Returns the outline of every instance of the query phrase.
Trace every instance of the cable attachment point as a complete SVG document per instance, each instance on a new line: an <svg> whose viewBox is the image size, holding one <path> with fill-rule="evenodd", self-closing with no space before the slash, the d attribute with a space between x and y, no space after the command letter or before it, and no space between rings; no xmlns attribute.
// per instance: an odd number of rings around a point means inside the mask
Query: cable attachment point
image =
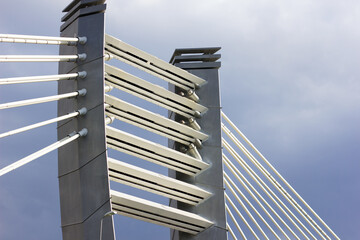
<svg viewBox="0 0 360 240"><path fill-rule="evenodd" d="M78 43L82 44L83 46L87 41L87 37L83 36L85 37L78 37Z"/></svg>
<svg viewBox="0 0 360 240"><path fill-rule="evenodd" d="M77 91L79 96L85 96L87 92L87 91L85 88Z"/></svg>
<svg viewBox="0 0 360 240"><path fill-rule="evenodd" d="M83 79L87 76L87 72L85 71L80 71L82 72L78 72L78 77L82 79Z"/></svg>
<svg viewBox="0 0 360 240"><path fill-rule="evenodd" d="M86 136L88 134L88 130L85 128L82 129L82 130L78 132L79 136L82 137Z"/></svg>
<svg viewBox="0 0 360 240"><path fill-rule="evenodd" d="M80 109L79 108L78 113L81 115L85 115L87 112L87 108L84 107Z"/></svg>
<svg viewBox="0 0 360 240"><path fill-rule="evenodd" d="M194 144L190 144L188 150L187 154L188 153L191 156L199 160L202 160L202 158L195 145Z"/></svg>
<svg viewBox="0 0 360 240"><path fill-rule="evenodd" d="M78 54L78 59L82 61L86 59L87 58L87 54L85 53L80 53L82 54Z"/></svg>

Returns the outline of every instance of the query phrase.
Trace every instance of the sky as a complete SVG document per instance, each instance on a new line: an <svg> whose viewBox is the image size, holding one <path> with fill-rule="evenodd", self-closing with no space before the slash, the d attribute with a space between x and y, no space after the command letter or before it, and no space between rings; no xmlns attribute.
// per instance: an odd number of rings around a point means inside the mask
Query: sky
<svg viewBox="0 0 360 240"><path fill-rule="evenodd" d="M358 172L360 168L360 129L358 125L360 118L360 44L360 33L358 26L360 15L360 1L308 0L299 1L279 0L218 0L180 1L146 0L118 1L108 0L105 32L168 62L175 48L200 47L222 47L220 77L223 110L334 231L343 239L360 239L360 176ZM53 152L27 165L0 178L0 239L61 239L60 216L57 169L57 153ZM0 10L0 33L58 36L62 10L70 1L13 0L4 2ZM0 140L0 168L56 141L56 128L54 124L19 135ZM56 116L56 104L49 103L41 105L10 110L0 110L0 133ZM169 230L122 217L115 216L116 234L119 239L136 239L153 233L154 239L167 239ZM56 83L45 83L40 86L36 84L0 87L0 103L57 94ZM22 76L57 74L57 65L45 63L38 64L28 63L15 64L0 63L0 78ZM0 43L0 54L57 54L57 47Z"/></svg>

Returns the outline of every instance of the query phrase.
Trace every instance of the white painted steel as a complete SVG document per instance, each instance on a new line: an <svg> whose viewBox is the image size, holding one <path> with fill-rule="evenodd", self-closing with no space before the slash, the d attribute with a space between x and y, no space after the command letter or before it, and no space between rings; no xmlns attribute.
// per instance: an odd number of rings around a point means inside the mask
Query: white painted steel
<svg viewBox="0 0 360 240"><path fill-rule="evenodd" d="M335 233L320 217L310 206L296 191L282 176L272 165L261 153L251 142L236 126L222 111L222 116L229 124L243 139L260 157L266 164L281 180L295 195L308 209L325 227L336 239L340 239ZM318 229L329 239L330 239L322 229Z"/></svg>
<svg viewBox="0 0 360 240"><path fill-rule="evenodd" d="M232 220L234 224L240 233L241 237L246 240L247 239L244 233L239 225L236 220L236 219L233 214L229 208L227 204L225 204L225 209L228 214ZM235 235L234 234L231 230L230 232L232 236L236 239ZM230 230L231 229L230 226L229 227L227 223L228 230Z"/></svg>
<svg viewBox="0 0 360 240"><path fill-rule="evenodd" d="M122 131L108 126L106 128L107 142L109 147L114 149L152 162L190 175L194 175L205 169L209 166L207 163L200 161L192 157L172 149L165 147L161 145L144 139Z"/></svg>
<svg viewBox="0 0 360 240"><path fill-rule="evenodd" d="M115 58L120 58L119 60L125 61L130 64L140 68L162 79L175 84L182 88L186 90L192 89L196 86L200 86L206 83L205 80L186 71L149 54L130 45L125 43L120 40L108 35L105 35L105 42L106 44L105 49L115 56Z"/></svg>
<svg viewBox="0 0 360 240"><path fill-rule="evenodd" d="M17 43L24 43L39 44L60 45L74 45L78 43L80 39L80 43L82 43L82 44L86 42L86 38L84 37L77 38L71 37L58 37L40 36L28 35L8 34L0 34L0 42Z"/></svg>
<svg viewBox="0 0 360 240"><path fill-rule="evenodd" d="M265 239L269 240L268 236L266 234L259 224L248 209L237 194L225 178L224 177L224 181L225 185L230 191L236 199L237 201L242 207L255 225L259 230ZM245 201L257 215L268 228L274 234L277 239L280 239L277 235L272 229L262 216L251 203L243 193L242 193L240 189L236 189L239 190L238 192Z"/></svg>
<svg viewBox="0 0 360 240"><path fill-rule="evenodd" d="M237 238L234 233L229 224L226 225L228 232L229 230L230 235L232 236L233 240L237 240ZM243 239L245 239L244 237Z"/></svg>
<svg viewBox="0 0 360 240"><path fill-rule="evenodd" d="M240 178L235 170L229 164L225 159L224 161L225 165L232 173L238 181L243 187L250 195L261 208L270 219L275 225L282 233L285 237L285 238L290 239L288 235L286 233L278 223L267 210L263 204L259 201L258 197L259 197L271 211L280 221L290 232L295 238L300 240L300 239L295 233L286 223L271 206L257 191L243 175L242 176L241 174L242 178ZM226 177L230 179L228 175L224 174L225 176ZM256 197L254 193L256 193ZM243 177L244 181L242 179ZM251 187L251 189L248 188Z"/></svg>
<svg viewBox="0 0 360 240"><path fill-rule="evenodd" d="M64 120L78 116L81 113L77 112L72 113L68 114L55 118L44 121L34 124L30 125L20 128L10 131L0 134L0 138L1 138L13 135L36 128Z"/></svg>
<svg viewBox="0 0 360 240"><path fill-rule="evenodd" d="M63 94L53 96L38 98L26 100L19 101L1 104L0 105L0 110L2 109L6 109L11 108L24 106L42 103L60 100L61 99L69 98L78 96L79 94L78 90L77 92L75 92Z"/></svg>
<svg viewBox="0 0 360 240"><path fill-rule="evenodd" d="M234 158L240 165L249 175L257 184L259 186L264 190L265 187L267 191L263 191L266 193L271 193L267 195L270 197L273 196L276 200L276 201L272 199L274 203L279 202L283 208L285 208L292 218L296 220L307 233L314 239L316 239L316 238L308 229L297 217L277 195L272 190L261 178L236 152L227 142L224 138L222 141L225 148ZM294 207L297 212L301 215L301 212L298 211L295 207L296 206L290 205ZM231 161L227 161L230 162L231 164ZM286 214L285 212L282 213ZM303 214L302 217L304 218Z"/></svg>
<svg viewBox="0 0 360 240"><path fill-rule="evenodd" d="M191 128L185 125L181 124L157 114L151 112L141 108L133 105L115 97L109 95L105 95L105 103L111 105L106 110L108 115L112 116L120 120L134 125L182 143L186 145L195 142L195 138L204 141L209 137L205 134Z"/></svg>
<svg viewBox="0 0 360 240"><path fill-rule="evenodd" d="M236 167L227 157L227 156L223 154L223 161L225 165L233 174L237 179L240 183L241 179L248 185L267 206L279 219L287 228L290 231L292 231L287 225L286 223L271 206L262 196L256 189ZM277 202L269 193L259 182L252 174L253 173L249 172L243 164L239 164L242 168L243 169L249 173L249 174L257 184L266 194L270 199L281 211L287 218L297 229L305 238L305 239L309 239L305 233L302 230L287 213ZM299 239L296 235L293 236L297 237ZM305 227L304 225L301 226Z"/></svg>
<svg viewBox="0 0 360 240"><path fill-rule="evenodd" d="M1 176L24 165L42 156L71 142L75 140L80 137L80 133L77 133L71 136L69 134L68 136L34 153L26 157L21 159L14 163L0 170L0 176Z"/></svg>
<svg viewBox="0 0 360 240"><path fill-rule="evenodd" d="M129 195L111 190L111 198L112 208L118 214L131 217L148 222L153 223L167 227L185 232L192 234L197 234L213 225L213 223L206 219L198 215L160 204L143 199L139 198Z"/></svg>
<svg viewBox="0 0 360 240"><path fill-rule="evenodd" d="M79 73L70 73L70 74L50 75L42 76L22 77L8 78L4 78L0 79L0 85L11 84L30 83L45 82L52 81L67 80L71 80L77 78L79 75Z"/></svg>
<svg viewBox="0 0 360 240"><path fill-rule="evenodd" d="M105 65L105 69L106 75L105 74L106 83L110 84L114 87L119 88L129 93L140 97L146 100L151 100L156 102L163 107L176 112L182 115L186 114L194 116L197 111L204 114L207 110L207 108L193 101L172 92L164 88L146 81L142 79L125 72L117 68L113 67L109 65Z"/></svg>
<svg viewBox="0 0 360 240"><path fill-rule="evenodd" d="M212 195L212 194L194 185L183 182L163 175L140 168L108 157L109 176L111 180L157 194L170 198L193 205L196 205L204 201Z"/></svg>
<svg viewBox="0 0 360 240"><path fill-rule="evenodd" d="M247 157L260 171L271 183L274 187L276 187L283 197L287 198L286 199L309 224L319 235L322 239L330 239L327 234L323 231L311 217L291 196L281 185L265 168L261 165L243 145L226 127L226 126L222 124L222 128L223 130L227 135L237 146ZM238 155L236 151L232 149L233 152ZM227 144L230 146L228 143Z"/></svg>
<svg viewBox="0 0 360 240"><path fill-rule="evenodd" d="M75 61L80 57L77 55L0 55L0 62L64 62Z"/></svg>

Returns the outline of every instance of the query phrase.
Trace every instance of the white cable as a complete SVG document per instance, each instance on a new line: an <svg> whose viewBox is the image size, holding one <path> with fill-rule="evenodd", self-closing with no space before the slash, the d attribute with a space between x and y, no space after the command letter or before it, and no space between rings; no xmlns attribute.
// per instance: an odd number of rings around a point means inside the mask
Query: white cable
<svg viewBox="0 0 360 240"><path fill-rule="evenodd" d="M273 229L263 217L257 210L253 205L242 192L236 185L228 176L225 172L224 174L225 178L224 179L224 183L225 181L226 185L234 195L236 194L232 187L229 185L229 181L231 184L236 190L244 199L247 203L252 209L260 219L274 235L276 239L280 240L281 239Z"/></svg>
<svg viewBox="0 0 360 240"><path fill-rule="evenodd" d="M241 236L242 236L242 238L246 240L247 239L241 228L237 222L234 216L231 211L228 207L226 203L225 205L225 208L230 217L238 230L239 231ZM234 234L231 229L232 235L231 233L231 235L234 237ZM229 231L231 228L229 226Z"/></svg>
<svg viewBox="0 0 360 240"><path fill-rule="evenodd" d="M271 164L260 152L247 138L232 122L222 111L221 113L223 117L231 126L250 146L261 158L271 169L284 183L296 196L310 211L326 228L336 239L340 240L340 239L335 233L320 217L309 205L296 191L282 176ZM322 229L320 228L322 232L324 232L328 239L330 239ZM318 225L315 222L316 226Z"/></svg>
<svg viewBox="0 0 360 240"><path fill-rule="evenodd" d="M78 77L83 78L86 76L86 72L77 72L79 73L74 73L55 75L38 76L24 77L4 78L0 79L0 85L12 84L29 83L45 82L52 81L66 80L70 80L74 79Z"/></svg>
<svg viewBox="0 0 360 240"><path fill-rule="evenodd" d="M80 37L76 38L72 37L58 37L40 36L28 35L8 34L0 34L0 42L17 43L24 43L39 44L60 45L76 45L77 43L84 44L85 44L87 40L86 37Z"/></svg>
<svg viewBox="0 0 360 240"><path fill-rule="evenodd" d="M260 231L264 238L269 239L261 227L256 220L252 215L240 198L234 190L230 185L226 179L224 177L224 182L231 192L238 202L242 207L251 219L252 221ZM239 189L239 193L241 196L248 204L262 221L266 224L266 222L261 215L248 200L244 194ZM268 224L266 225L270 228L271 228ZM279 237L278 239L280 239Z"/></svg>
<svg viewBox="0 0 360 240"><path fill-rule="evenodd" d="M245 177L239 172L241 175L241 179L235 170L230 166L228 162L224 159L225 166L232 172L235 177L245 189L257 203L263 210L282 233L287 239L290 239L285 232L279 225L277 222L266 209L256 196L254 195L253 191L255 192L266 205L277 217L288 230L292 233L295 238L300 240L300 239L294 232L269 204L257 191ZM224 173L225 177L230 178L226 173ZM251 188L251 191L247 186L248 184ZM246 185L245 183L242 179L246 180Z"/></svg>
<svg viewBox="0 0 360 240"><path fill-rule="evenodd" d="M1 104L0 105L0 110L2 109L6 109L11 108L24 106L42 103L60 100L62 99L75 97L79 95L79 96L83 96L86 94L86 90L85 89L81 89L81 90L74 92L63 94L45 97L19 101Z"/></svg>
<svg viewBox="0 0 360 240"><path fill-rule="evenodd" d="M86 59L86 55L84 52L83 54L73 55L0 55L0 62L67 62Z"/></svg>
<svg viewBox="0 0 360 240"><path fill-rule="evenodd" d="M237 239L233 231L229 225L230 224L226 224L227 228L233 239L233 240L237 240ZM245 239L244 237L243 239Z"/></svg>
<svg viewBox="0 0 360 240"><path fill-rule="evenodd" d="M56 142L26 157L21 159L14 163L7 166L2 169L0 169L0 176L1 176L24 165L42 156L71 142L75 140L81 136L85 136L87 134L87 130L85 129L84 129L80 131L81 132L71 134L64 138L59 141Z"/></svg>
<svg viewBox="0 0 360 240"><path fill-rule="evenodd" d="M298 221L301 225L303 228L307 229L307 231L311 233L303 224L279 198L272 191L264 182L260 183L251 171L249 171L245 165L241 162L238 162L240 165L248 174L255 182L265 193L272 201L291 222L301 233L305 238L305 239L309 240L309 238L287 213L277 202L278 201L291 213L292 217ZM227 167L231 166L235 171L238 174L236 175L233 173L236 177L240 176L244 181L248 183L248 185L252 187L255 192L262 198L262 197L256 190L241 173L235 166L227 157L224 153L223 158L224 162ZM277 201L273 198L273 194L277 200ZM264 199L263 201L267 204L268 204ZM272 194L272 195L269 193L269 191L273 193ZM269 208L273 208L270 205ZM315 239L313 235L311 236ZM264 183L265 187L263 185Z"/></svg>
<svg viewBox="0 0 360 240"><path fill-rule="evenodd" d="M257 179L265 185L263 186L267 186L264 182L254 171L251 167L246 164L246 163L231 146L227 143L225 139L221 140L223 141L224 146L235 159L240 163L241 161L247 166L248 170L252 172ZM288 201L291 205L304 219L304 220L308 222L315 231L324 239L320 233L308 220L301 211L299 211L293 203L287 199ZM307 228L305 228L308 232L309 234L313 236L314 239L316 239L312 234ZM271 182L267 176L262 172L269 181ZM275 193L274 195L278 200L278 198ZM289 209L288 211L291 213L292 213ZM279 202L282 203L281 199ZM287 205L282 205L285 206Z"/></svg>
<svg viewBox="0 0 360 240"><path fill-rule="evenodd" d="M244 223L250 231L255 238L259 240L260 239L255 232L251 226L247 221L245 218L238 209L228 195L225 192L225 197L226 201L230 203L230 204L233 208ZM235 222L234 218L233 221Z"/></svg>
<svg viewBox="0 0 360 240"><path fill-rule="evenodd" d="M322 238L323 239L327 238L327 239L331 240L329 236L323 231L311 217L292 197L270 173L258 162L255 158L244 146L230 131L226 126L222 124L222 128L227 135L247 157L262 173L279 191L287 200L289 202L294 204L292 205L302 213L306 220L312 227Z"/></svg>
<svg viewBox="0 0 360 240"><path fill-rule="evenodd" d="M52 123L57 122L71 118L78 116L80 114L85 111L86 114L86 108L83 108L79 110L79 111L71 113L55 118L44 121L34 124L30 125L20 128L13 130L0 134L0 138L1 138L13 135L36 128L47 125Z"/></svg>

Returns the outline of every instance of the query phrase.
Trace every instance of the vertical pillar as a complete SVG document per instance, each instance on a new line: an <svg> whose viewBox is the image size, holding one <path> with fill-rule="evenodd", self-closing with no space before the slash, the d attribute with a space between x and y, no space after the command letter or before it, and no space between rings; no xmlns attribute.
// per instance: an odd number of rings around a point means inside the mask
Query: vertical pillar
<svg viewBox="0 0 360 240"><path fill-rule="evenodd" d="M217 61L222 56L219 54L214 54L221 48L199 48L195 49L176 49L170 61L174 65L188 71L193 74L202 78L208 82L200 88L195 90L200 100L199 103L209 109L201 118L195 119L201 128L201 131L209 135L209 139L202 144L202 148L198 149L203 161L210 164L209 168L194 177L190 177L181 173L169 170L169 175L175 178L198 186L212 193L212 197L197 206L193 206L172 200L170 202L170 206L198 214L203 217L214 222L213 226L195 236L174 230L171 230L171 240L188 240L192 239L203 240L223 240L227 239L225 205L223 179L222 151L221 136L221 112L218 70L222 64ZM178 150L185 149L182 145L169 140L169 146ZM177 121L189 121L173 113L169 113L171 118ZM169 89L178 93L182 92L179 88L169 85Z"/></svg>
<svg viewBox="0 0 360 240"><path fill-rule="evenodd" d="M112 217L103 217L107 212L111 211L105 135L104 110L104 14L106 7L105 0L73 0L64 10L65 14L62 19L61 36L66 37L86 37L88 41L84 44L79 44L75 46L60 46L60 55L77 54L86 54L86 59L71 63L63 62L59 64L59 74L86 71L87 75L84 79L79 78L76 80L58 81L58 94L70 92L85 88L87 92L86 96L75 99L66 99L58 102L58 116L75 111L83 107L87 107L87 114L68 121L58 123L58 140L72 132L87 128L88 132L87 136L63 147L58 152L58 166L62 232L64 240L100 239L100 223L103 221L102 239L115 239L114 234Z"/></svg>

